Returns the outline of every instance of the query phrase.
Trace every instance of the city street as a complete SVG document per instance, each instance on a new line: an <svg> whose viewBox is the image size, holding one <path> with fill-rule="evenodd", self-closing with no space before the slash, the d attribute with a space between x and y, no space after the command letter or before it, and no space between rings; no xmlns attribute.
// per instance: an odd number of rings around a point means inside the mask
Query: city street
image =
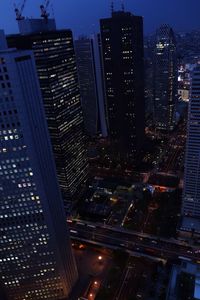
<svg viewBox="0 0 200 300"><path fill-rule="evenodd" d="M73 240L87 241L89 243L98 243L108 247L109 249L109 246L138 253L139 256L143 254L155 257L166 259L177 259L181 256L189 260L198 261L200 260L200 256L199 247L192 246L188 245L181 241L173 239L164 239L156 237L151 235L138 233L119 228L119 229L107 226L101 225L90 225L82 223L82 226L77 223L70 223L70 233Z"/></svg>

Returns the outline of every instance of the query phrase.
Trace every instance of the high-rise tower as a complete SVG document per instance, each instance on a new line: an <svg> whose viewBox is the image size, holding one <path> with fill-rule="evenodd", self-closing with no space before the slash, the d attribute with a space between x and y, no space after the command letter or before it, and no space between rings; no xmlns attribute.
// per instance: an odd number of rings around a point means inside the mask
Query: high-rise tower
<svg viewBox="0 0 200 300"><path fill-rule="evenodd" d="M97 90L98 99L99 119L100 128L100 132L103 137L107 137L108 133L107 132L106 113L105 108L106 110L105 103L105 91L103 71L103 65L102 60L103 62L102 50L102 46L100 34L99 33L94 35L93 35L92 39L93 47L93 53L95 69L95 74Z"/></svg>
<svg viewBox="0 0 200 300"><path fill-rule="evenodd" d="M44 20L36 19L27 19L20 21L21 35L8 36L8 42L10 47L15 47L18 49L33 49L39 80L42 93L46 116L51 139L59 182L66 207L70 201L76 198L87 178L88 172L88 166L86 140L84 133L84 127L77 72L73 42L73 38L71 30L56 30L55 23L49 18L47 25Z"/></svg>
<svg viewBox="0 0 200 300"><path fill-rule="evenodd" d="M134 159L137 152L141 149L144 139L145 114L144 99L144 87L143 44L143 22L142 17L136 16L128 12L123 11L112 11L112 17L100 20L101 30L101 36L103 59L103 67L105 83L106 102L106 106L108 129L108 133L117 152L121 159L130 161Z"/></svg>
<svg viewBox="0 0 200 300"><path fill-rule="evenodd" d="M75 40L75 48L76 58L78 73L80 88L81 99L83 111L83 115L86 133L90 136L94 136L97 135L99 127L98 124L99 120L98 115L98 94L96 81L95 66L93 46L93 39L83 36L82 35L79 39Z"/></svg>
<svg viewBox="0 0 200 300"><path fill-rule="evenodd" d="M83 114L86 132L91 136L97 135L97 133L102 135L103 137L107 136L107 129L105 115L105 94L103 82L102 65L102 56L100 34L95 34L91 38L82 36L77 40L75 42L75 48L79 79L81 98L83 110Z"/></svg>
<svg viewBox="0 0 200 300"><path fill-rule="evenodd" d="M184 185L183 198L182 213L186 216L200 218L200 66L198 66L193 72L192 84L190 96L188 119L187 142L185 160L185 168Z"/></svg>
<svg viewBox="0 0 200 300"><path fill-rule="evenodd" d="M57 180L55 164L46 121L34 58L32 51L18 51L13 49L0 50L0 213L0 230L1 234L0 245L0 285L4 287L8 300L39 300L44 299L49 300L64 299L68 296L78 277L75 261L72 253L61 194ZM2 44L3 37L1 33L0 45L5 45L5 38Z"/></svg>
<svg viewBox="0 0 200 300"><path fill-rule="evenodd" d="M154 72L153 76L154 86L154 97L154 122L156 129L168 131L173 130L175 123L176 104L177 98L177 58L175 37L172 29L167 25L163 25L157 30L156 37L156 41L154 57Z"/></svg>

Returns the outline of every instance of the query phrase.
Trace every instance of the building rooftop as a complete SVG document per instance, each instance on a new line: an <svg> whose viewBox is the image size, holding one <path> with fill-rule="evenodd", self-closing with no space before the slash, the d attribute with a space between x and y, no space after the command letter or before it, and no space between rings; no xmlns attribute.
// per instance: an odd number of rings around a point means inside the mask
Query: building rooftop
<svg viewBox="0 0 200 300"><path fill-rule="evenodd" d="M200 300L200 266L197 264L195 264L188 262L183 261L181 266L174 266L172 270L171 277L169 284L168 291L167 300L176 300L180 298L177 298L183 294L187 297L191 297L186 299Z"/></svg>
<svg viewBox="0 0 200 300"><path fill-rule="evenodd" d="M42 32L54 31L56 30L56 26L55 19L50 19L46 20L42 19L32 19L26 18L28 19L20 20L18 23L19 30L20 34L26 35L27 34Z"/></svg>
<svg viewBox="0 0 200 300"><path fill-rule="evenodd" d="M183 217L180 229L184 231L193 231L193 229L196 233L200 233L200 219L198 219L190 217L184 216L186 217Z"/></svg>

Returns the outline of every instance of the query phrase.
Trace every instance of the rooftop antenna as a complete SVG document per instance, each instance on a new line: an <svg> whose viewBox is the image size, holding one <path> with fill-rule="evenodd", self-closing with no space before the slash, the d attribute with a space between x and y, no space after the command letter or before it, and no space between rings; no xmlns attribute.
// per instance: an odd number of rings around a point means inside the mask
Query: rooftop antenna
<svg viewBox="0 0 200 300"><path fill-rule="evenodd" d="M23 0L22 5L21 3L21 7L16 7L18 6L14 3L15 12L16 16L16 20L19 21L24 20L25 18L22 14L25 7L26 1L28 0Z"/></svg>
<svg viewBox="0 0 200 300"><path fill-rule="evenodd" d="M47 23L50 14L48 12L48 10L47 10L50 3L50 0L46 0L44 4L45 5L40 5L41 13L41 17L45 19Z"/></svg>

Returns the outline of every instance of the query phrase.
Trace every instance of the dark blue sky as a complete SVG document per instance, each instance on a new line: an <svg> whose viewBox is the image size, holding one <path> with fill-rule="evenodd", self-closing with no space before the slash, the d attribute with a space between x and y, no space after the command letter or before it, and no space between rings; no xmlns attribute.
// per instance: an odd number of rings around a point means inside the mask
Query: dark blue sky
<svg viewBox="0 0 200 300"><path fill-rule="evenodd" d="M154 31L156 27L163 23L168 23L176 29L181 31L195 29L200 29L200 20L199 16L200 8L200 0L125 0L126 5L126 9L144 17L145 33L150 33ZM99 19L103 17L108 17L110 14L110 0L52 0L56 20L57 20L57 28L71 28L76 36L79 34L85 33L89 34L92 33L98 29ZM0 28L4 29L7 33L18 32L13 9L13 2L20 3L20 0L0 0L1 4L0 9ZM43 0L28 0L24 12L25 16L39 17L39 5L43 3ZM116 8L119 7L120 0L116 0Z"/></svg>

